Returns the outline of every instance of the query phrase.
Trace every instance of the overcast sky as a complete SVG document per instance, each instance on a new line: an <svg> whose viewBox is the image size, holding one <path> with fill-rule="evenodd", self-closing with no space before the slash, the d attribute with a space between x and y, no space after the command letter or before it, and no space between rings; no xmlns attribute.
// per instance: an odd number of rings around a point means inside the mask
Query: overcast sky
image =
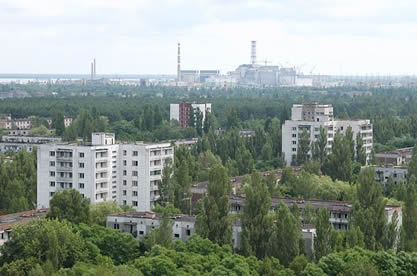
<svg viewBox="0 0 417 276"><path fill-rule="evenodd" d="M224 73L250 61L250 40L257 40L257 60L265 60L285 66L292 65L307 73L335 74L416 74L417 68L417 0L257 0L249 1L227 0L0 0L0 73L89 73L90 63L94 56L97 60L97 74L176 74L176 43L182 44L182 69L219 69Z"/></svg>

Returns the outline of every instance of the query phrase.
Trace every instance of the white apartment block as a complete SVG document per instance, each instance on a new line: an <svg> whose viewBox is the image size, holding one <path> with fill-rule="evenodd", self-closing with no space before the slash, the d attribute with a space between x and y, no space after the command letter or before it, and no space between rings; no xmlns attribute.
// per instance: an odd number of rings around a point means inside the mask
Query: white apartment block
<svg viewBox="0 0 417 276"><path fill-rule="evenodd" d="M76 189L84 196L90 199L91 203L113 200L122 205L132 206L136 211L150 211L159 197L158 182L161 181L164 161L168 158L173 159L174 155L174 150L170 143L151 144L143 143L117 144L113 133L93 133L91 145L63 144L52 144L40 145L38 150L37 201L37 208L49 208L49 201L56 192L66 189Z"/></svg>
<svg viewBox="0 0 417 276"><path fill-rule="evenodd" d="M292 115L291 120L286 120L282 127L282 152L284 153L286 164L289 165L293 163L297 154L298 146L298 139L300 134L305 130L310 134L310 141L315 142L319 136L320 132L320 127L324 127L327 132L327 148L328 152L330 154L334 137L338 131L344 135L349 127L351 127L353 132L353 138L356 145L356 137L358 133L362 137L367 158L367 162L369 160L372 148L373 140L373 134L372 125L369 120L334 120L333 112L333 108L331 104L295 104L292 108Z"/></svg>

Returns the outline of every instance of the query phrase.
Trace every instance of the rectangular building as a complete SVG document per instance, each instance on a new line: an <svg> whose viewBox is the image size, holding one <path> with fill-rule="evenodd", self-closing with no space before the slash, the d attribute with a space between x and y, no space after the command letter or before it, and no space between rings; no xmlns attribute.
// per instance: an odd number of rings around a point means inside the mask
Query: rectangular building
<svg viewBox="0 0 417 276"><path fill-rule="evenodd" d="M174 120L178 121L181 127L185 128L189 126L190 115L192 111L197 112L197 111L201 112L203 117L203 121L205 120L207 112L211 112L211 103L199 103L183 102L185 103L175 104L170 104L170 120Z"/></svg>
<svg viewBox="0 0 417 276"><path fill-rule="evenodd" d="M328 104L294 104L292 108L292 115L291 120L286 120L282 127L282 150L287 165L294 164L298 148L299 136L305 129L310 135L310 142L312 143L316 141L320 134L320 127L326 128L327 134L327 149L328 153L331 153L332 146L334 137L339 130L342 135L344 135L349 127L352 128L353 138L356 145L356 142L358 132L363 141L363 145L366 155L367 161L369 161L373 142L373 134L372 125L369 120L334 120L332 105Z"/></svg>
<svg viewBox="0 0 417 276"><path fill-rule="evenodd" d="M52 144L40 145L38 152L37 197L37 208L49 208L49 201L56 192L68 189L76 189L84 196L90 199L91 203L113 200L122 205L128 205L139 211L150 211L159 197L158 183L162 178L163 164L167 158L174 159L174 150L170 143L148 144L139 142L135 143L117 144L113 133L92 133L92 143L88 145L68 144Z"/></svg>

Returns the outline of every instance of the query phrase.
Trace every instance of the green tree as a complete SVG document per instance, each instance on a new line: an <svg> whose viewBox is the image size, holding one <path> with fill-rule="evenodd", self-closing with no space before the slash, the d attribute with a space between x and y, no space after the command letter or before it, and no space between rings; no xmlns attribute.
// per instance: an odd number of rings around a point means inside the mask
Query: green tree
<svg viewBox="0 0 417 276"><path fill-rule="evenodd" d="M161 214L159 227L151 231L151 232L145 239L144 243L148 250L150 250L154 245L158 245L162 246L166 248L171 248L173 244L172 240L173 236L173 234L172 227L174 222L171 220L170 215L167 209L164 209L163 213Z"/></svg>
<svg viewBox="0 0 417 276"><path fill-rule="evenodd" d="M87 246L80 235L75 231L70 223L66 222L60 222L55 220L38 219L40 220L33 220L28 226L18 226L13 229L13 238L8 241L0 248L2 256L0 262L7 263L20 260L26 260L34 257L39 263L43 263L49 260L55 268L66 267L72 267L78 261L89 261L89 256L95 257L98 253L96 248Z"/></svg>
<svg viewBox="0 0 417 276"><path fill-rule="evenodd" d="M106 226L106 220L108 215L113 214L121 213L123 211L116 201L104 201L106 202L101 202L94 204L89 207L89 223L91 224L95 224L99 225Z"/></svg>
<svg viewBox="0 0 417 276"><path fill-rule="evenodd" d="M232 227L231 220L228 214L230 210L230 205L228 196L231 192L231 185L227 174L227 170L221 165L216 165L210 170L207 196L202 199L200 209L197 215L196 230L201 237L210 239L212 241L221 245L227 244L231 244L232 238Z"/></svg>
<svg viewBox="0 0 417 276"><path fill-rule="evenodd" d="M330 212L325 208L321 208L318 212L317 217L315 221L316 231L316 236L314 240L314 256L317 263L323 256L328 255L332 250L331 246L331 242L330 240L333 229L330 222Z"/></svg>
<svg viewBox="0 0 417 276"><path fill-rule="evenodd" d="M356 138L356 162L360 163L362 165L366 165L366 154L364 146L364 143L362 138L360 132L358 132Z"/></svg>
<svg viewBox="0 0 417 276"><path fill-rule="evenodd" d="M56 109L53 113L52 122L51 127L56 130L55 131L56 135L61 136L64 132L65 130L64 115L61 111L57 110Z"/></svg>
<svg viewBox="0 0 417 276"><path fill-rule="evenodd" d="M310 132L308 132L305 128L301 134L299 134L297 153L296 160L296 161L298 165L302 165L303 164L310 159L309 153L310 151L310 143L311 145L310 138Z"/></svg>
<svg viewBox="0 0 417 276"><path fill-rule="evenodd" d="M89 219L89 210L90 206L89 199L85 198L77 191L73 189L55 193L50 202L50 206L49 211L47 215L48 218L63 220L65 219L71 222L76 224L83 223L88 223Z"/></svg>
<svg viewBox="0 0 417 276"><path fill-rule="evenodd" d="M268 215L271 205L271 199L266 185L261 181L259 173L255 172L251 175L250 181L245 186L245 192L246 198L242 216L241 218L242 224L241 245L243 254L247 256L253 255L259 258L265 257L269 241L269 234L271 227L271 221Z"/></svg>
<svg viewBox="0 0 417 276"><path fill-rule="evenodd" d="M300 252L299 243L301 239L301 232L298 226L299 226L298 218L295 218L286 205L281 200L279 207L276 211L275 215L276 215L272 234L269 243L269 255L278 258L283 265L288 266L291 262Z"/></svg>
<svg viewBox="0 0 417 276"><path fill-rule="evenodd" d="M326 129L322 126L320 126L320 132L319 136L316 141L312 144L312 156L313 160L318 161L322 166L327 156L327 133Z"/></svg>
<svg viewBox="0 0 417 276"><path fill-rule="evenodd" d="M173 166L171 157L164 160L162 175L162 180L158 182L159 189L160 193L160 197L158 201L158 202L161 206L165 206L170 203L174 203L174 184L172 180L173 174Z"/></svg>
<svg viewBox="0 0 417 276"><path fill-rule="evenodd" d="M403 226L402 248L407 251L413 251L417 250L417 198L416 177L413 175L409 180L407 187L407 193L404 205Z"/></svg>
<svg viewBox="0 0 417 276"><path fill-rule="evenodd" d="M332 146L332 152L327 158L322 168L322 170L325 174L330 176L333 180L338 179L344 181L352 181L352 167L351 146L351 142L343 137L338 130L335 136Z"/></svg>
<svg viewBox="0 0 417 276"><path fill-rule="evenodd" d="M407 178L410 179L413 174L416 178L417 176L417 145L415 145L413 149L411 161L410 159L408 166L408 171Z"/></svg>

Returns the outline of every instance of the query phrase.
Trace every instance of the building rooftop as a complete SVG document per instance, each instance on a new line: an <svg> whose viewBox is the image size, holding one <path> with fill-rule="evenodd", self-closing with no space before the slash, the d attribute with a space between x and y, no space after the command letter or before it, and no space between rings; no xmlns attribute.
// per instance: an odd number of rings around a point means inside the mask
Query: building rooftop
<svg viewBox="0 0 417 276"><path fill-rule="evenodd" d="M136 218L152 219L159 220L163 214L159 213L151 212L147 212L129 211L130 212L126 212L114 214L107 215L110 217L117 217ZM182 214L172 214L174 215L170 215L170 218L175 221L195 222L196 221L196 217Z"/></svg>
<svg viewBox="0 0 417 276"><path fill-rule="evenodd" d="M33 210L16 213L0 216L0 231L5 231L9 230L18 225L25 225L29 223L31 221L36 218L40 218L45 217L48 211L48 209L40 209L36 210Z"/></svg>

